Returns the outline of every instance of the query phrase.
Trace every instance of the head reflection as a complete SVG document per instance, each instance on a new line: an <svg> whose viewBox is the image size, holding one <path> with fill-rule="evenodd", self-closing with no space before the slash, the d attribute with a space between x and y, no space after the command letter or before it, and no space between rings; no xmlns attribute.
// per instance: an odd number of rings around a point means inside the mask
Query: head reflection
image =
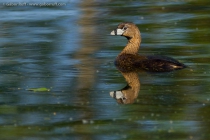
<svg viewBox="0 0 210 140"><path fill-rule="evenodd" d="M138 77L138 73L134 71L132 72L121 72L125 79L126 79L127 85L123 88L119 90L113 91L110 92L110 96L115 99L116 99L118 103L123 104L129 104L134 103L135 99L139 96L138 95L140 88L140 82Z"/></svg>

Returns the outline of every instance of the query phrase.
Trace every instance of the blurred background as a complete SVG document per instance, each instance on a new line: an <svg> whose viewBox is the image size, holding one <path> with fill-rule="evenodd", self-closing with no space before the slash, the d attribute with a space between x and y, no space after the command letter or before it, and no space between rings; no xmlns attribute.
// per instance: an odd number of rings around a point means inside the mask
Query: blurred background
<svg viewBox="0 0 210 140"><path fill-rule="evenodd" d="M142 140L159 140L192 140L205 140L210 139L210 88L209 84L210 78L209 64L210 42L210 0L162 0L158 1L134 0L127 1L113 0L44 0L33 1L29 0L1 0L0 5L0 103L0 139L5 140L19 139L24 140L63 140L67 139L96 140L115 140L119 139ZM126 39L120 36L109 36L110 32L120 23L125 21L134 22L140 28L142 41L139 54L149 54L166 55L178 59L190 68L170 73L139 73L141 87L137 101L130 105L120 105L111 97L108 92L120 89L126 85L124 78L116 68L113 63L116 57L126 44ZM47 87L50 92L38 92L29 91L25 89Z"/></svg>

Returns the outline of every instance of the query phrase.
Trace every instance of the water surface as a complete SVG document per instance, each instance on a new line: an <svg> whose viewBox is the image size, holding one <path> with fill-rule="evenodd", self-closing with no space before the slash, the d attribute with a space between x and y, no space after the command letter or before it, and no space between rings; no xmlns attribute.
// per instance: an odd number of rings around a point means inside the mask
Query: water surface
<svg viewBox="0 0 210 140"><path fill-rule="evenodd" d="M204 140L209 139L210 92L209 83L210 79L209 66L210 41L209 26L209 0L195 1L191 0L181 1L162 1L158 2L136 1L123 2L118 0L96 1L89 0L85 1L60 1L58 5L43 5L43 1L36 1L40 6L29 5L31 1L13 1L1 1L0 6L1 11L0 18L0 77L0 139L8 140L13 139L41 140L48 139L107 139L111 140L118 139L153 139L171 140L192 139L199 139ZM122 37L111 36L107 35L122 21L130 21L136 23L141 30L142 42L139 54L150 54L166 55L178 59L190 68L170 73L153 74L144 72L139 73L141 87L137 101L130 105L120 105L110 97L109 92L124 87L126 83L123 77L113 64L115 58L125 45L126 39ZM51 92L32 92L25 89L41 87L49 88ZM44 4L56 2L48 0ZM27 3L27 5L17 5L17 3Z"/></svg>

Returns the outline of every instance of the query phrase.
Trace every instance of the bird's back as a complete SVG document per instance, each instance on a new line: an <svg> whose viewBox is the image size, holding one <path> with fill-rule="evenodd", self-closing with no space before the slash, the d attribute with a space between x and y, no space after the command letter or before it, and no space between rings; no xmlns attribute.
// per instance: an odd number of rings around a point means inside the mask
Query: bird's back
<svg viewBox="0 0 210 140"><path fill-rule="evenodd" d="M150 56L144 56L129 54L122 54L118 56L115 62L115 64L119 70L124 72L144 70L150 72L168 72L180 69L186 68L186 66L178 61L170 57L156 55Z"/></svg>

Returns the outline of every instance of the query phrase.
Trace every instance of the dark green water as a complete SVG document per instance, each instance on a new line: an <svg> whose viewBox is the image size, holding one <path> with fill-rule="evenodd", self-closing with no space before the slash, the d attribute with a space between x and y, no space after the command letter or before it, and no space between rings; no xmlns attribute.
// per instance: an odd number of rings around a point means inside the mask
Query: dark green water
<svg viewBox="0 0 210 140"><path fill-rule="evenodd" d="M158 139L165 140L189 140L194 139L205 140L210 139L210 74L209 70L210 38L210 0L175 0L167 1L163 0L159 2L140 0L127 1L111 0L59 1L36 1L36 5L31 5L30 1L13 1L1 1L0 6L0 111L0 139L7 140L19 139L26 140L56 140L60 139L109 140L121 139L140 140L154 140ZM138 98L134 104L126 105L117 104L115 100L110 97L109 92L124 87L126 83L123 77L113 64L115 58L125 45L126 39L122 37L109 36L109 33L122 21L130 21L136 23L141 30L142 42L140 50L140 54L151 54L166 55L178 59L190 68L170 73L154 74L143 72L139 74L141 86ZM32 92L25 89L41 87L49 88L51 92ZM50 2L55 2L53 6L45 5Z"/></svg>

